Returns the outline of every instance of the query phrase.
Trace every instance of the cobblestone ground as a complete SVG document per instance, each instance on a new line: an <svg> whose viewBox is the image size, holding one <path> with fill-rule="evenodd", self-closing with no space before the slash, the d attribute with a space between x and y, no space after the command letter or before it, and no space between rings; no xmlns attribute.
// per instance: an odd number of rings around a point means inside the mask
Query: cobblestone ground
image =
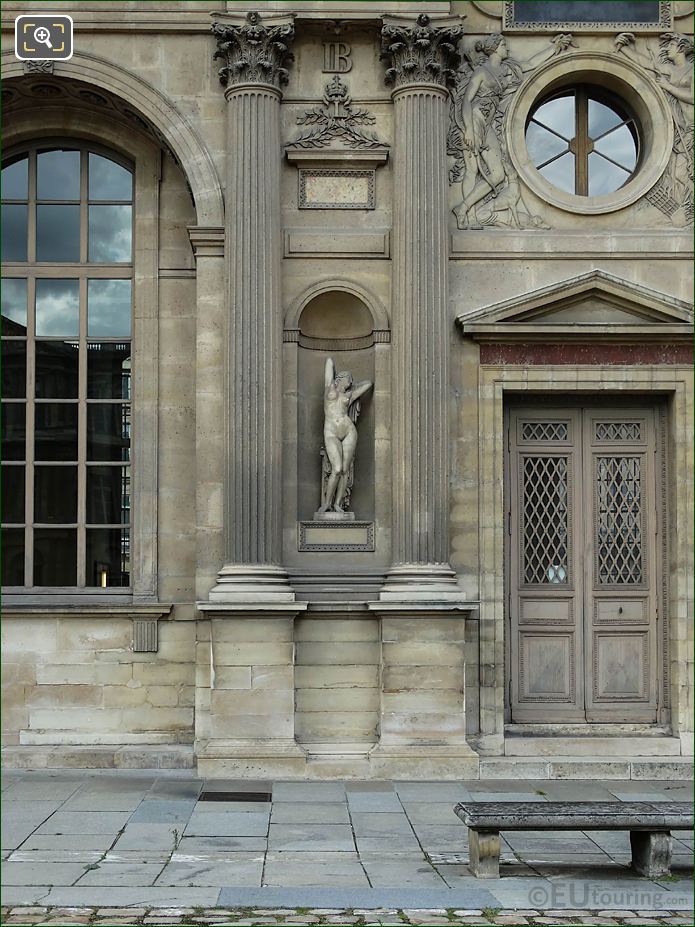
<svg viewBox="0 0 695 927"><path fill-rule="evenodd" d="M358 927L370 925L464 925L547 925L551 927L566 925L594 925L598 927L614 927L618 925L694 925L694 911L576 911L481 909L336 909L320 908L267 909L189 908L104 908L23 906L2 909L0 924L5 925L54 925L64 927L75 925L165 925L205 927L209 925L234 925L240 927L259 925L351 925Z"/></svg>

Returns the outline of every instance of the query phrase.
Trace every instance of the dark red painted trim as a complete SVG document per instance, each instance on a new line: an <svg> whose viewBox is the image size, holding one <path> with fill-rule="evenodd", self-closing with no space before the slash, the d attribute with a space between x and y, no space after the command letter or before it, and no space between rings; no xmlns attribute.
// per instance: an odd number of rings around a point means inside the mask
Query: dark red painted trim
<svg viewBox="0 0 695 927"><path fill-rule="evenodd" d="M480 347L480 364L492 365L642 365L651 364L660 365L693 364L693 346L686 344L605 344L557 343L535 344L504 344L482 343Z"/></svg>

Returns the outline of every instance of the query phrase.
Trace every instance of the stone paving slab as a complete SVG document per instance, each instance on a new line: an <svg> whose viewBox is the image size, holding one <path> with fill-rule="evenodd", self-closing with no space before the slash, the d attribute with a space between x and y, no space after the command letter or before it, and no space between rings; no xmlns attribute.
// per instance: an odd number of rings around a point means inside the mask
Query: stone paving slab
<svg viewBox="0 0 695 927"><path fill-rule="evenodd" d="M59 917L55 905L77 905L80 910L69 915L84 919L84 907L103 906L106 896L112 907L140 905L152 919L154 906L234 906L241 920L260 906L349 908L354 922L356 906L364 908L374 923L387 923L392 911L426 909L431 917L451 917L451 908L535 910L541 918L547 909L570 910L630 910L634 919L649 918L652 910L684 910L692 905L692 889L687 879L678 879L692 868L692 836L684 831L674 838L674 877L656 883L629 871L629 836L620 832L592 832L555 835L526 832L503 834L501 879L485 882L470 876L467 831L452 810L458 800L537 800L588 798L617 802L645 794L651 801L689 798L688 784L668 782L490 780L470 782L258 782L234 780L201 781L182 771L160 774L118 770L71 772L37 771L14 774L3 796L7 819L5 904L52 904L50 917ZM202 787L207 791L272 791L272 802L198 802Z"/></svg>

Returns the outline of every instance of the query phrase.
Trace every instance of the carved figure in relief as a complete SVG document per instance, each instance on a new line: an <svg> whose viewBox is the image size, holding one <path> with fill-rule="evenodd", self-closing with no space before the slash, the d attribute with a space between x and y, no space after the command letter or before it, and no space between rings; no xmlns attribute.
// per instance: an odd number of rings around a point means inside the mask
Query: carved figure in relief
<svg viewBox="0 0 695 927"><path fill-rule="evenodd" d="M344 513L344 506L348 481L355 454L357 442L357 433L356 424L360 411L360 398L372 388L373 384L369 380L354 384L351 372L337 372L332 358L328 358L325 365L324 386L324 448L330 464L330 472L323 491L319 513L333 512Z"/></svg>
<svg viewBox="0 0 695 927"><path fill-rule="evenodd" d="M551 46L538 52L525 63L511 57L504 36L496 33L479 40L463 54L462 64L457 73L451 100L451 118L446 150L457 159L450 173L450 183L461 182L462 202L453 209L459 229L499 225L523 228L544 227L541 218L528 213L522 198L518 176L510 161L504 137L504 117L512 95L519 87L525 74L575 44L571 35L562 33L551 40Z"/></svg>
<svg viewBox="0 0 695 927"><path fill-rule="evenodd" d="M664 33L659 40L659 52L657 57L650 46L646 46L646 53L637 48L634 33L620 33L615 40L616 51L626 55L653 73L655 79L667 95L672 111L675 129L673 151L668 168L664 176L646 196L649 201L667 215L672 217L682 206L686 220L693 221L694 96L693 87L693 41L690 37L676 33Z"/></svg>

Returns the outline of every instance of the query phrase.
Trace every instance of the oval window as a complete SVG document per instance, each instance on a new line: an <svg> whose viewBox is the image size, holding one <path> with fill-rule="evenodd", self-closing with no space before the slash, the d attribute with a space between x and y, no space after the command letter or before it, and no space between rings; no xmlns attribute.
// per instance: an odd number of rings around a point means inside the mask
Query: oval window
<svg viewBox="0 0 695 927"><path fill-rule="evenodd" d="M540 174L552 185L568 193L580 196L599 196L611 193L623 187L634 175L640 159L640 138L636 120L620 100L590 85L564 89L544 98L531 112L526 127L525 138L530 160Z"/></svg>

